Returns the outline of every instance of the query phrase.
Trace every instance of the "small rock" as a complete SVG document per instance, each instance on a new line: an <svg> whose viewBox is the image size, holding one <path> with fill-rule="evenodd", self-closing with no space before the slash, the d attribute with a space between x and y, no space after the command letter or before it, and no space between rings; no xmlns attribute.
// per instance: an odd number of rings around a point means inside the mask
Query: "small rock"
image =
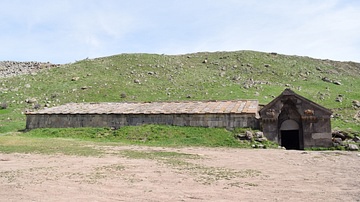
<svg viewBox="0 0 360 202"><path fill-rule="evenodd" d="M264 136L263 132L259 131L257 131L256 133L255 131L255 136L258 138L263 138Z"/></svg>
<svg viewBox="0 0 360 202"><path fill-rule="evenodd" d="M337 102L342 102L343 100L343 98L342 97L338 97L334 100Z"/></svg>
<svg viewBox="0 0 360 202"><path fill-rule="evenodd" d="M332 134L333 137L336 138L341 138L343 140L347 139L346 138L346 137L342 132L338 131L333 131Z"/></svg>
<svg viewBox="0 0 360 202"><path fill-rule="evenodd" d="M360 108L360 101L356 100L353 100L352 103L354 107L359 108Z"/></svg>
<svg viewBox="0 0 360 202"><path fill-rule="evenodd" d="M32 86L29 84L25 84L26 89L27 88L30 88Z"/></svg>
<svg viewBox="0 0 360 202"><path fill-rule="evenodd" d="M29 98L25 100L26 103L31 104L36 103L37 102L36 98Z"/></svg>
<svg viewBox="0 0 360 202"><path fill-rule="evenodd" d="M325 77L323 77L322 80L323 81L331 83L332 82L329 78Z"/></svg>
<svg viewBox="0 0 360 202"><path fill-rule="evenodd" d="M266 137L262 137L260 138L256 138L256 141L260 142L264 142L268 140L267 139Z"/></svg>
<svg viewBox="0 0 360 202"><path fill-rule="evenodd" d="M256 145L257 148L265 148L265 146L261 144Z"/></svg>
<svg viewBox="0 0 360 202"><path fill-rule="evenodd" d="M135 78L134 83L140 84L140 80L136 79Z"/></svg>
<svg viewBox="0 0 360 202"><path fill-rule="evenodd" d="M41 105L37 103L38 104L36 104L32 107L36 110L41 108Z"/></svg>
<svg viewBox="0 0 360 202"><path fill-rule="evenodd" d="M80 77L74 77L70 80L72 81L76 81L80 79Z"/></svg>
<svg viewBox="0 0 360 202"><path fill-rule="evenodd" d="M246 138L246 134L237 134L236 137L241 140L246 140L247 136Z"/></svg>
<svg viewBox="0 0 360 202"><path fill-rule="evenodd" d="M355 151L359 150L358 146L355 144L348 144L347 147L347 149L351 151Z"/></svg>
<svg viewBox="0 0 360 202"><path fill-rule="evenodd" d="M126 98L127 97L126 93L121 93L120 97L122 98Z"/></svg>
<svg viewBox="0 0 360 202"><path fill-rule="evenodd" d="M271 67L271 65L269 64L264 64L265 67Z"/></svg>
<svg viewBox="0 0 360 202"><path fill-rule="evenodd" d="M343 145L344 144L342 140L342 138L335 138L333 139L334 143L336 143L340 145Z"/></svg>
<svg viewBox="0 0 360 202"><path fill-rule="evenodd" d="M359 136L355 136L353 139L354 142L359 143L360 141L360 137Z"/></svg>
<svg viewBox="0 0 360 202"><path fill-rule="evenodd" d="M206 64L208 61L206 58L202 63Z"/></svg>
<svg viewBox="0 0 360 202"><path fill-rule="evenodd" d="M334 81L331 83L338 85L342 85L342 83L338 81Z"/></svg>
<svg viewBox="0 0 360 202"><path fill-rule="evenodd" d="M246 137L248 140L252 140L254 137L252 132L250 131L246 131L245 133Z"/></svg>
<svg viewBox="0 0 360 202"><path fill-rule="evenodd" d="M316 67L316 71L317 70L321 72L323 71L320 67Z"/></svg>

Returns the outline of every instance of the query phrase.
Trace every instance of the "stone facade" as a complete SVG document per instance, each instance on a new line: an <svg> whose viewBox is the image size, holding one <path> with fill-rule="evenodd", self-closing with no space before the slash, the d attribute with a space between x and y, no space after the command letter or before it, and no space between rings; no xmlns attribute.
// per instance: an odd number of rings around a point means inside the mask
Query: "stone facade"
<svg viewBox="0 0 360 202"><path fill-rule="evenodd" d="M26 125L26 129L43 128L85 127L106 127L117 128L130 125L155 124L160 124L182 126L217 127L232 128L242 127L259 128L257 117L258 111L258 101L254 100L239 100L237 101L203 101L181 102L164 102L142 103L72 103L58 107L50 108L34 112L30 112L26 114L27 118Z"/></svg>
<svg viewBox="0 0 360 202"><path fill-rule="evenodd" d="M266 137L270 140L277 142L281 145L291 149L302 149L310 147L328 147L332 145L332 141L330 117L332 113L331 111L299 95L287 88L284 92L267 105L265 106L259 111L261 119L261 127Z"/></svg>
<svg viewBox="0 0 360 202"><path fill-rule="evenodd" d="M258 128L258 122L253 114L32 114L27 115L26 127L27 129L42 128L55 128L78 127L105 127L118 128L125 126L134 125L132 126L147 124L161 124L165 125L188 126L211 127L238 128L237 127L245 128L244 127Z"/></svg>

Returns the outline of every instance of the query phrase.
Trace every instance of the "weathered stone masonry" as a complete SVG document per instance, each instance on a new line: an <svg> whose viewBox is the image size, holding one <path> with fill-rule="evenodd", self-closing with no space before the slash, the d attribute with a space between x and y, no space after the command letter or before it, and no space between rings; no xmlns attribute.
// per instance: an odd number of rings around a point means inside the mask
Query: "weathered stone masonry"
<svg viewBox="0 0 360 202"><path fill-rule="evenodd" d="M149 124L160 124L182 126L217 127L232 128L248 128L260 129L268 139L274 141L287 148L292 149L303 149L309 147L327 147L332 145L331 126L330 121L331 111L295 93L289 89L285 89L283 93L261 109L259 109L258 100L214 101L167 102L131 103L72 103L60 106L27 113L26 129L44 128L85 127L109 127L117 129L123 126Z"/></svg>
<svg viewBox="0 0 360 202"><path fill-rule="evenodd" d="M117 128L130 125L155 124L160 124L182 126L219 127L231 128L242 127L258 128L258 122L256 119L258 107L258 102L254 100L245 101L241 101L197 102L165 102L141 103L73 103L55 108L51 108L40 111L27 113L26 129L43 128L85 127L108 127Z"/></svg>
<svg viewBox="0 0 360 202"><path fill-rule="evenodd" d="M332 113L331 111L299 95L287 88L282 94L277 97L267 105L260 110L261 124L262 129L267 138L280 144L287 148L300 149L311 147L328 147L332 145L331 124L330 118Z"/></svg>
<svg viewBox="0 0 360 202"><path fill-rule="evenodd" d="M228 128L245 127L258 128L258 123L253 115L222 114L151 114L97 114L51 114L33 115L27 115L26 129L43 128L56 128L79 127L105 127L118 128L125 126L134 125L132 126L147 124L161 124L165 125L188 126L213 127L223 127Z"/></svg>

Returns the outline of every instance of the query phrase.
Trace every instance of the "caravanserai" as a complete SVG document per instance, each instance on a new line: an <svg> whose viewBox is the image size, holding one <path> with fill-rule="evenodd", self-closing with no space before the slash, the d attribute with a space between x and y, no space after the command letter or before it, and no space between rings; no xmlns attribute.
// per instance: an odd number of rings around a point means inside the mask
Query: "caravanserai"
<svg viewBox="0 0 360 202"><path fill-rule="evenodd" d="M250 128L262 130L268 139L277 142L281 145L291 149L303 149L307 147L315 147L320 146L324 147L331 146L332 141L331 136L331 126L330 121L331 111L297 94L289 89L285 89L281 94L268 104L260 109L259 105L257 100L204 101L162 102L132 102L110 103L71 103L59 106L26 113L26 129L45 128L90 127L107 127L116 129L124 126L150 124L161 124L183 126L214 127L223 127L228 129L241 128Z"/></svg>

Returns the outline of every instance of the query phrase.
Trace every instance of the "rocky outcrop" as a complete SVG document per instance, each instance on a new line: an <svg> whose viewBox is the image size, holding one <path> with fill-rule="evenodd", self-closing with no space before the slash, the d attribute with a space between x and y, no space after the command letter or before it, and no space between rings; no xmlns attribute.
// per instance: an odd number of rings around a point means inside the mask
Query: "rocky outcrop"
<svg viewBox="0 0 360 202"><path fill-rule="evenodd" d="M28 62L24 62L6 61L0 61L0 78L9 77L27 74L35 74L39 71L46 69L48 69L61 66L58 64L54 64L47 62L46 63L40 62L36 62L32 61Z"/></svg>
<svg viewBox="0 0 360 202"><path fill-rule="evenodd" d="M254 132L249 130L244 131L246 132L236 134L235 137L236 138L241 141L247 141L250 143L252 143L251 147L254 148L262 148L266 149L266 145L264 143L268 142L267 138L264 136L263 132L259 131Z"/></svg>
<svg viewBox="0 0 360 202"><path fill-rule="evenodd" d="M355 131L348 131L342 130L344 131L339 130L336 130L332 131L333 142L333 146L336 147L342 147L347 150L353 151L357 151L359 150L360 140L360 136L359 132Z"/></svg>

